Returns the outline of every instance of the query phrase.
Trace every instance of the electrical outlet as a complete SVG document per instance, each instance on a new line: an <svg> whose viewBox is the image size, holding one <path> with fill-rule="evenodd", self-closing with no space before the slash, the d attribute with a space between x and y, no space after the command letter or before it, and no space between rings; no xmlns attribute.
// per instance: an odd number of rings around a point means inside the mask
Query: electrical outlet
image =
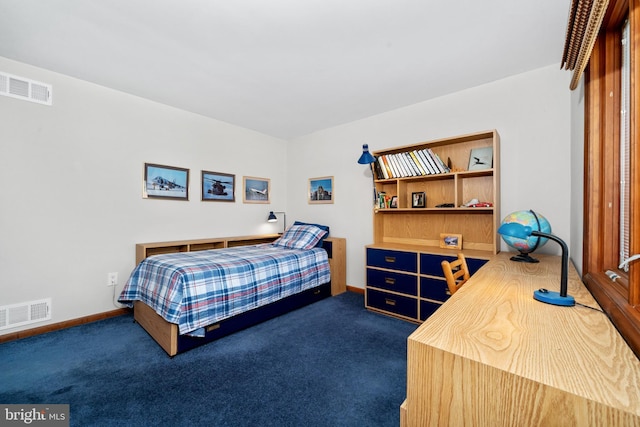
<svg viewBox="0 0 640 427"><path fill-rule="evenodd" d="M116 272L112 272L108 274L108 279L107 286L116 286L118 283L118 273Z"/></svg>

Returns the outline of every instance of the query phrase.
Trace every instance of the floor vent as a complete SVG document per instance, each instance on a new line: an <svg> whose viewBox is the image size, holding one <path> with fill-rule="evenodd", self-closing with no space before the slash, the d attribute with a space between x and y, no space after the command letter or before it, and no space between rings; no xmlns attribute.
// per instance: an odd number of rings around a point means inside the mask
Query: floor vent
<svg viewBox="0 0 640 427"><path fill-rule="evenodd" d="M1 72L0 73L0 95L2 95L46 105L52 105L52 85L47 84Z"/></svg>
<svg viewBox="0 0 640 427"><path fill-rule="evenodd" d="M17 304L0 306L0 330L31 324L51 319L51 298Z"/></svg>

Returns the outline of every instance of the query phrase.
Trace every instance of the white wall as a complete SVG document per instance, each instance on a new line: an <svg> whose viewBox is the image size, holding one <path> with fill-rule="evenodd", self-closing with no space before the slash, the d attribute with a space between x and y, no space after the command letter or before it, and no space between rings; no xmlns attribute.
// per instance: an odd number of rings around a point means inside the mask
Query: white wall
<svg viewBox="0 0 640 427"><path fill-rule="evenodd" d="M568 88L570 75L559 70L559 66L550 66L463 91L298 138L289 143L288 176L288 216L325 223L331 226L331 235L347 237L348 261L347 283L352 286L364 287L365 277L364 245L372 243L372 188L371 175L366 166L356 164L363 143L368 143L372 151L385 148L497 128L501 138L501 218L516 210L533 209L547 217L557 235L569 242L571 231L570 221L571 171L571 94ZM335 203L331 205L308 205L305 198L308 178L333 174L335 178ZM550 241L540 252L559 253L559 246Z"/></svg>
<svg viewBox="0 0 640 427"><path fill-rule="evenodd" d="M53 84L53 103L51 107L0 96L0 180L3 198L0 211L0 305L52 297L53 323L114 309L111 288L106 286L108 272L118 272L121 288L134 266L136 242L273 233L278 228L265 222L269 211L286 204L285 168L281 167L287 155L285 141L115 91L0 57L0 71ZM190 202L142 199L143 165L145 161L190 169ZM236 203L201 202L200 173L204 170L236 174ZM272 204L243 204L241 186L244 175L271 178ZM0 331L6 333L26 327Z"/></svg>

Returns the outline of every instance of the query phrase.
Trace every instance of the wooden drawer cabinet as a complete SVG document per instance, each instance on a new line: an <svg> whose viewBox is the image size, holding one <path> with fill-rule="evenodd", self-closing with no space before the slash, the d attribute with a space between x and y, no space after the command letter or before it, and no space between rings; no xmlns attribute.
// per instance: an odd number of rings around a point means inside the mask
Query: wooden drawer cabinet
<svg viewBox="0 0 640 427"><path fill-rule="evenodd" d="M371 245L366 248L366 279L365 306L369 309L419 323L425 320L439 308L450 296L447 284L441 266L443 260L453 261L457 257L448 250L440 252L422 248L408 248L404 250L397 250L397 245L391 249L387 249L382 245ZM487 262L490 255L483 253L477 254L472 251L464 251L471 274L475 273L482 265Z"/></svg>

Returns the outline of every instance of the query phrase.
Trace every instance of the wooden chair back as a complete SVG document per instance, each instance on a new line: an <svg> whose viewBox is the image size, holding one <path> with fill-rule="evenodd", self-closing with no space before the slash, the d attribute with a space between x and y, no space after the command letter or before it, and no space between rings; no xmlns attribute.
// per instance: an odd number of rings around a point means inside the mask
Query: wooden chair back
<svg viewBox="0 0 640 427"><path fill-rule="evenodd" d="M442 267L451 296L469 279L470 275L466 260L462 253L458 253L458 259L450 262L446 261L441 262Z"/></svg>

